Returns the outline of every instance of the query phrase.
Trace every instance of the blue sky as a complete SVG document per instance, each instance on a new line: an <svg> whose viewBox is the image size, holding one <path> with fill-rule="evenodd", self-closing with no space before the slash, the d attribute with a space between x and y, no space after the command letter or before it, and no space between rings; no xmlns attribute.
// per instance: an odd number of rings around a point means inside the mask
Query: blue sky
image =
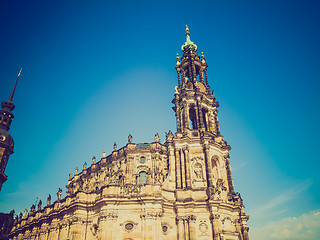
<svg viewBox="0 0 320 240"><path fill-rule="evenodd" d="M319 138L320 133L319 94L320 66L320 28L319 3L315 1L97 1L5 1L0 1L0 101L8 99L20 66L23 70L14 99L17 108L13 112L15 116L10 132L15 141L15 153L10 157L6 172L8 179L0 194L0 211L9 212L13 207L17 213L28 207L40 199L45 200L49 193L54 196L60 186L64 189L64 195L69 172L74 174L76 166L81 169L84 162L91 163L92 156L101 157L104 149L111 154L114 141L120 147L126 144L128 134L133 134L133 142L150 142L158 131L162 142L166 132L176 130L174 113L171 108L177 76L174 68L176 53L182 54L180 48L185 41L185 24L189 26L192 40L198 45L198 52L204 52L208 65L209 82L220 104L219 117L222 134L231 146L231 165L236 191L241 193L250 219L248 223L252 239L318 239L320 235Z"/></svg>

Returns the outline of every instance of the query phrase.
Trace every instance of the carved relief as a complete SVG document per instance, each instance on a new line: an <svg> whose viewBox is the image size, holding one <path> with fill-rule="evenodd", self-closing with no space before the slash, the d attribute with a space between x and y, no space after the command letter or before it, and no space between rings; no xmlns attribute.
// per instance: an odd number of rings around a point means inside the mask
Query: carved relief
<svg viewBox="0 0 320 240"><path fill-rule="evenodd" d="M207 220L202 219L200 220L199 221L199 226L200 236L205 236L209 235L208 232L209 227L207 221Z"/></svg>
<svg viewBox="0 0 320 240"><path fill-rule="evenodd" d="M94 237L95 235L96 237L98 230L98 225L96 224L94 224L90 226L90 229Z"/></svg>
<svg viewBox="0 0 320 240"><path fill-rule="evenodd" d="M221 221L223 225L223 230L229 232L234 232L236 230L235 227L234 223L230 217L226 217Z"/></svg>
<svg viewBox="0 0 320 240"><path fill-rule="evenodd" d="M139 185L124 185L121 189L121 194L126 195L132 196L136 196L140 194L141 190L141 186Z"/></svg>
<svg viewBox="0 0 320 240"><path fill-rule="evenodd" d="M195 187L202 187L204 186L205 178L204 164L203 159L199 157L196 157L191 159L192 165L191 163L191 168L192 182Z"/></svg>
<svg viewBox="0 0 320 240"><path fill-rule="evenodd" d="M202 180L203 178L203 172L202 165L199 163L195 163L193 167L194 172L197 180Z"/></svg>

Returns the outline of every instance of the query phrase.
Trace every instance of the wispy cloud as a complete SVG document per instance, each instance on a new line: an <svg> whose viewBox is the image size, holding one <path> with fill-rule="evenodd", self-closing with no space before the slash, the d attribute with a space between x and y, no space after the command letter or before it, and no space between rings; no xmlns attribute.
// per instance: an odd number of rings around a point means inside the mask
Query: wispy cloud
<svg viewBox="0 0 320 240"><path fill-rule="evenodd" d="M316 240L320 239L320 209L303 214L298 217L294 217L284 218L278 221L268 223L264 226L256 228L252 228L250 231L251 239L268 240L277 240L282 239L299 240L303 239Z"/></svg>
<svg viewBox="0 0 320 240"><path fill-rule="evenodd" d="M309 188L312 183L310 180L308 180L298 184L291 188L283 192L277 196L273 198L268 202L263 204L263 205L258 207L252 214L256 217L262 216L267 212L276 208L283 205L293 199L297 198L297 196L308 188Z"/></svg>
<svg viewBox="0 0 320 240"><path fill-rule="evenodd" d="M248 162L243 162L245 161L241 162L237 165L236 164L233 168L232 166L232 172L239 171L237 170L241 169L247 165L248 165Z"/></svg>

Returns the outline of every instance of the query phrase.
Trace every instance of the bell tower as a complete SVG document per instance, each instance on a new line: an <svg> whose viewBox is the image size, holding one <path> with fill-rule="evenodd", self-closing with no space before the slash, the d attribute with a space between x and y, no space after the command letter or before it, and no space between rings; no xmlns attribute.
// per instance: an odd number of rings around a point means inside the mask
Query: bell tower
<svg viewBox="0 0 320 240"><path fill-rule="evenodd" d="M19 73L16 81L10 96L8 100L1 103L2 110L0 110L0 190L1 192L2 185L7 179L7 177L5 173L5 169L10 155L13 153L14 143L12 136L9 133L10 126L14 116L12 113L15 107L14 103L12 102L15 91L17 84L19 78L21 73L22 68Z"/></svg>
<svg viewBox="0 0 320 240"><path fill-rule="evenodd" d="M173 101L176 118L177 130L175 138L172 133L167 135L167 143L170 154L171 173L169 178L173 184L175 179L175 192L178 232L179 239L189 239L185 236L190 235L190 239L198 239L202 231L207 233L210 239L240 239L249 240L247 221L249 217L244 213L244 206L240 194L235 192L233 182L229 158L230 147L221 135L217 113L219 105L215 98L214 93L209 86L207 74L207 64L204 54L198 55L197 50L197 45L191 41L189 29L187 25L186 30L186 41L181 48L184 54L180 57L177 53L175 69L178 75L178 84L175 88L175 92ZM201 226L206 226L206 229L200 229L198 233L194 230L194 223L199 222Z"/></svg>
<svg viewBox="0 0 320 240"><path fill-rule="evenodd" d="M211 93L209 83L208 85L207 70L208 65L205 60L205 56L202 52L200 57L197 52L197 46L190 39L190 35L188 27L186 29L186 41L181 48L183 52L181 59L177 53L176 61L177 65L175 67L178 74L178 86L175 90L175 98L172 102L174 103L174 110L176 114L177 124L177 131L184 135L197 136L201 133L212 136L219 136L220 132L217 114L217 108L219 105L214 96L214 92Z"/></svg>

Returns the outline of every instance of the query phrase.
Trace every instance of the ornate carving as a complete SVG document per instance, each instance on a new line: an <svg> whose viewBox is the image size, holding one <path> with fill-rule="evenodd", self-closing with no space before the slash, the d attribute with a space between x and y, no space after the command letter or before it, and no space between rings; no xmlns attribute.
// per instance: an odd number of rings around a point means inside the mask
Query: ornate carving
<svg viewBox="0 0 320 240"><path fill-rule="evenodd" d="M204 223L200 223L199 228L199 229L201 233L200 235L209 235L207 234L208 228L208 224Z"/></svg>
<svg viewBox="0 0 320 240"><path fill-rule="evenodd" d="M94 224L90 226L90 229L94 237L95 236L96 236L98 231L98 227L99 228L97 224Z"/></svg>
<svg viewBox="0 0 320 240"><path fill-rule="evenodd" d="M140 218L143 219L155 219L162 218L163 215L162 211L153 211L149 212L150 211L146 212L140 215Z"/></svg>
<svg viewBox="0 0 320 240"><path fill-rule="evenodd" d="M203 172L202 165L199 163L195 163L197 164L194 164L193 168L196 178L197 179L201 179L202 181L203 177Z"/></svg>
<svg viewBox="0 0 320 240"><path fill-rule="evenodd" d="M98 219L99 221L108 220L114 220L118 218L118 214L115 212L106 212L108 213L104 213L100 214L100 215Z"/></svg>
<svg viewBox="0 0 320 240"><path fill-rule="evenodd" d="M206 219L200 219L199 222L199 226L200 236L206 236L208 235L208 231L209 227Z"/></svg>
<svg viewBox="0 0 320 240"><path fill-rule="evenodd" d="M134 196L139 195L141 191L141 186L137 185L125 185L121 187L121 192L123 195L127 195Z"/></svg>
<svg viewBox="0 0 320 240"><path fill-rule="evenodd" d="M220 214L211 214L210 216L210 220L213 221L214 220L218 220L220 218Z"/></svg>

